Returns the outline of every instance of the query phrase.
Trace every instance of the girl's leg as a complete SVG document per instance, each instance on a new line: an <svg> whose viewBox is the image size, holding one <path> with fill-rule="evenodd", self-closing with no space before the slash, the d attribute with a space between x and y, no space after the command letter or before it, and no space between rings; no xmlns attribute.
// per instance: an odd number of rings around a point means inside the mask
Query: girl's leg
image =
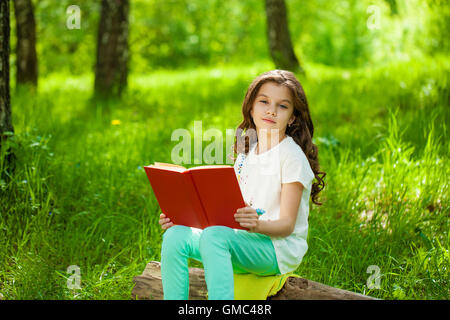
<svg viewBox="0 0 450 320"><path fill-rule="evenodd" d="M164 232L161 253L161 271L163 290L165 300L187 300L189 296L189 281L188 258L200 260L199 241L202 230L179 225L176 225L171 227Z"/></svg>
<svg viewBox="0 0 450 320"><path fill-rule="evenodd" d="M271 240L268 236L256 233L250 233L244 230L233 229L221 226L213 226L203 230L200 239L200 252L205 272L205 278L208 290L208 299L214 300L229 299L234 299L234 281L233 270L237 273L252 273L263 276L280 274L276 258L275 250Z"/></svg>

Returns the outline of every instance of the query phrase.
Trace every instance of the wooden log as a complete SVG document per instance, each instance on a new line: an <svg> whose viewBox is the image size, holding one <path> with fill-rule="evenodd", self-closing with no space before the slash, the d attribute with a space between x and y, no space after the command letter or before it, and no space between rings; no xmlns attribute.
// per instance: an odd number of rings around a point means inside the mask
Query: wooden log
<svg viewBox="0 0 450 320"><path fill-rule="evenodd" d="M378 300L376 298L329 286L303 278L289 277L286 281L282 289L275 295L267 298L269 300ZM163 300L163 293L161 275L160 262L156 261L150 261L147 265L142 275L134 277L135 286L132 291L132 299L147 300ZM206 300L207 289L204 276L204 270L199 268L189 268L189 300Z"/></svg>

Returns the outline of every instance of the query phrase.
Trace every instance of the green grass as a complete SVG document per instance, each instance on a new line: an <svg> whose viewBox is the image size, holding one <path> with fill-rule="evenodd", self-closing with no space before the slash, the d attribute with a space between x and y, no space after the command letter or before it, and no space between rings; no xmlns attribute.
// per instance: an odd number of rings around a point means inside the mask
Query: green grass
<svg viewBox="0 0 450 320"><path fill-rule="evenodd" d="M170 138L176 128L187 128L192 134L194 121L203 120L203 132L209 128L217 128L225 135L225 129L235 129L241 120L241 105L247 87L256 75L273 67L266 61L249 66L232 66L175 71L160 71L147 75L130 75L129 90L121 101L91 101L92 75L75 78L64 74L54 74L40 80L38 95L19 90L12 96L15 136L8 140L18 159L16 171L11 180L0 180L0 293L7 299L130 299L134 276L141 274L147 262L160 259L161 230L158 223L159 208L142 167L155 161L171 162L170 151L178 143ZM309 249L297 273L311 280L384 299L448 299L448 214L449 146L447 142L449 60L445 57L393 63L373 68L348 70L311 65L305 78L300 78L307 94L315 127L314 140L318 146L321 169L327 172L326 187L321 193L324 206L310 205ZM67 269L69 265L78 265L81 271L81 290L67 289ZM380 289L368 289L369 265L378 265L380 272ZM0 160L0 170L5 166L3 148Z"/></svg>

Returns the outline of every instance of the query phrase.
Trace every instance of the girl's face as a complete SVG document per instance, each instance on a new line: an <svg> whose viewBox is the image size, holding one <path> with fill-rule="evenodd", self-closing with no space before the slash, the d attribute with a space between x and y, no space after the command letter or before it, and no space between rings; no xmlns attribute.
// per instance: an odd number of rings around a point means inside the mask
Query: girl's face
<svg viewBox="0 0 450 320"><path fill-rule="evenodd" d="M286 86L280 85L274 82L266 82L260 87L252 107L251 114L257 130L266 129L269 136L272 130L278 130L279 137L283 139L287 125L292 123L295 119L293 114L294 110L293 102L290 91Z"/></svg>

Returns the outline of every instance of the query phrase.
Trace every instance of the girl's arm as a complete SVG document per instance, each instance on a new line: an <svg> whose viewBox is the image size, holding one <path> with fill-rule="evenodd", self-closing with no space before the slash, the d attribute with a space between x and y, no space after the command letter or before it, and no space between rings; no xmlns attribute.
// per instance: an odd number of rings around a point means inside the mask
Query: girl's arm
<svg viewBox="0 0 450 320"><path fill-rule="evenodd" d="M241 226L248 228L250 232L255 232L275 237L285 237L289 235L293 232L302 195L303 189L303 185L298 182L282 184L281 192L280 217L278 220L258 220L258 216L255 209L249 206L238 209L235 215L236 221L240 223Z"/></svg>

